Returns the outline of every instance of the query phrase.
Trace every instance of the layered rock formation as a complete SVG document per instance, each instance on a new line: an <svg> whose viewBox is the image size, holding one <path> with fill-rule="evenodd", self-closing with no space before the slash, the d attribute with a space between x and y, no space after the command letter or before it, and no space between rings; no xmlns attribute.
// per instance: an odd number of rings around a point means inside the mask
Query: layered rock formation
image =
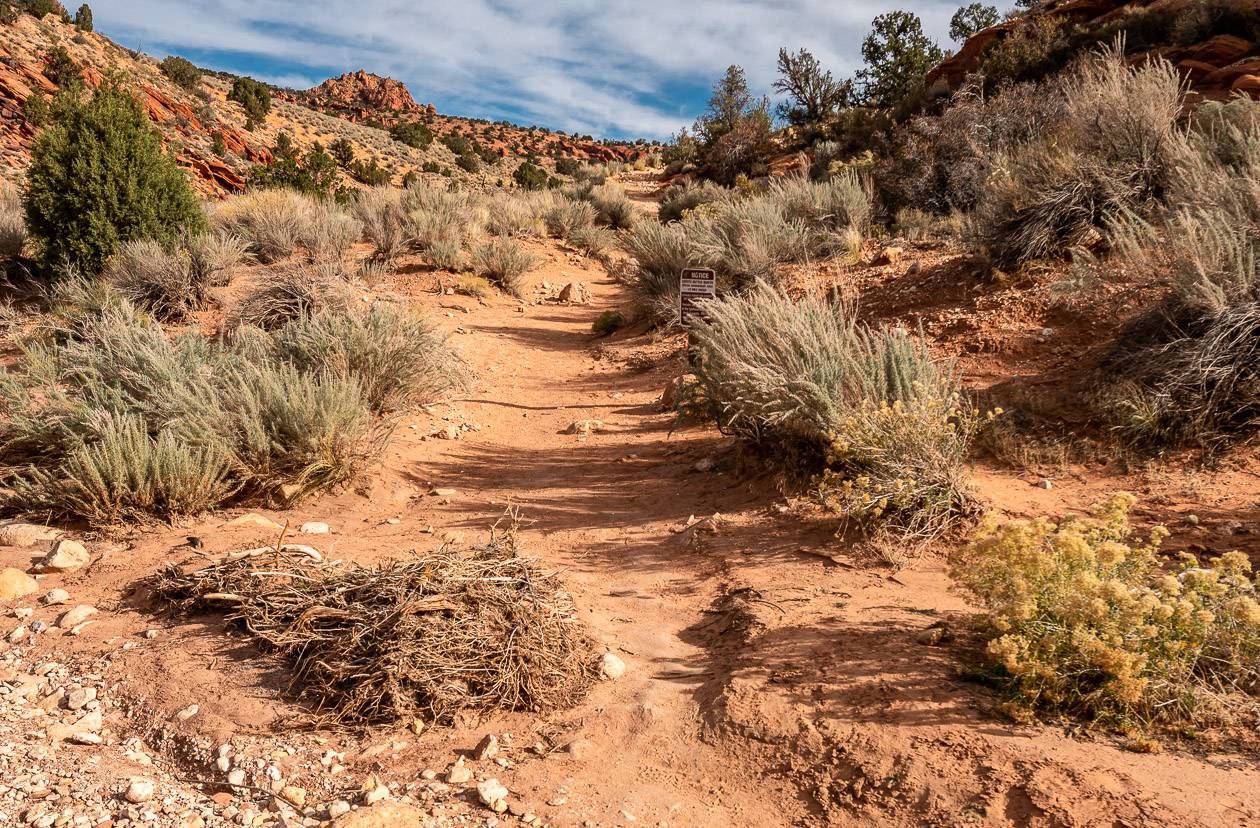
<svg viewBox="0 0 1260 828"><path fill-rule="evenodd" d="M969 74L980 70L987 52L1005 38L1018 35L1026 28L1049 20L1076 33L1098 32L1104 39L1125 28L1126 22L1142 17L1147 38L1164 27L1167 43L1147 49L1130 50L1130 59L1137 61L1161 57L1174 65L1194 91L1208 98L1223 99L1239 92L1260 98L1260 44L1243 36L1244 32L1219 32L1198 43L1175 43L1178 18L1200 0L1064 0L1045 4L1037 11L980 31L967 40L958 51L933 69L925 78L930 88L957 89ZM1260 0L1226 0L1238 14L1260 16Z"/></svg>

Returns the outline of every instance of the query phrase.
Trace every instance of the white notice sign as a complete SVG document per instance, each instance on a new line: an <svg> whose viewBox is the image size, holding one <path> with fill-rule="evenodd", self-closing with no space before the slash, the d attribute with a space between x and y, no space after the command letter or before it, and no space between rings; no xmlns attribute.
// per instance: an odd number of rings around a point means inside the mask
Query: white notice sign
<svg viewBox="0 0 1260 828"><path fill-rule="evenodd" d="M716 298L716 281L715 272L711 269L696 268L683 270L680 281L680 313L682 325L688 326L697 320L701 320L705 317L696 302Z"/></svg>

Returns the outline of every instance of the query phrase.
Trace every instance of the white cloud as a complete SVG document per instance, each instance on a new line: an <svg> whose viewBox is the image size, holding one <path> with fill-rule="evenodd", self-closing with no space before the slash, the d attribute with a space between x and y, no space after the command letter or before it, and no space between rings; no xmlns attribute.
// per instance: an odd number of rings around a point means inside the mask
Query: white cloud
<svg viewBox="0 0 1260 828"><path fill-rule="evenodd" d="M805 46L838 74L849 74L860 65L860 43L874 15L901 6L921 13L928 31L942 40L947 19L960 0L859 0L845 4L814 0L605 0L599 4L583 0L458 0L417 0L218 0L98 0L93 4L98 29L152 53L191 51L221 53L223 67L263 66L256 75L285 86L310 86L325 74L363 68L402 79L419 101L440 100L451 114L497 117L514 112L548 126L596 134L663 136L692 120L703 103L676 97L679 86L706 86L731 63L743 65L758 91L770 91L778 48Z"/></svg>

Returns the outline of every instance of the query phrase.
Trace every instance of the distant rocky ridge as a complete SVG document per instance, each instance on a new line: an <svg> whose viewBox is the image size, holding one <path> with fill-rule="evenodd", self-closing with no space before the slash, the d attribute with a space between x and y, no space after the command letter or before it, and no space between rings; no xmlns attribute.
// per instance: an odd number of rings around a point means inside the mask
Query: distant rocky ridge
<svg viewBox="0 0 1260 828"><path fill-rule="evenodd" d="M52 97L59 89L48 74L47 57L60 47L80 68L84 84L93 89L112 73L124 78L163 137L168 152L192 173L195 186L204 194L216 197L244 189L251 165L271 161L270 149L281 132L288 134L300 150L346 138L360 157L384 163L396 185L409 172L444 182L449 177L488 187L512 174L516 159L568 157L601 161L631 161L649 147L587 141L547 130L440 115L432 105L418 105L402 82L358 70L327 81L308 91L273 90L273 108L261 125L249 131L241 105L226 100L233 76L207 72L194 90L182 89L165 76L155 59L120 46L100 32L82 32L50 15L42 20L23 13L11 24L0 24L0 178L18 180L25 171L38 127L28 117L27 101L34 95ZM403 120L424 120L438 137L458 134L509 159L477 175L458 169L455 155L438 142L423 151L404 146L370 125L387 125Z"/></svg>
<svg viewBox="0 0 1260 828"><path fill-rule="evenodd" d="M439 136L455 133L466 134L479 122L472 119L439 115L433 103L421 105L416 102L403 82L359 69L325 81L305 92L277 91L279 97L324 113L336 115L358 123L379 123L387 126L406 121L422 120ZM497 125L502 137L480 139L504 156L515 155L524 157L561 156L598 161L631 161L643 150L631 144L603 143L580 139L560 133L511 125Z"/></svg>

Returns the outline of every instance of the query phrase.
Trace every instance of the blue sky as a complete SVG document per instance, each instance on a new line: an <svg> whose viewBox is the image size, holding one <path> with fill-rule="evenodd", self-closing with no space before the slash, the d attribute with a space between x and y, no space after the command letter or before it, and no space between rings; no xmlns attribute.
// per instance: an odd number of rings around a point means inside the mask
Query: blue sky
<svg viewBox="0 0 1260 828"><path fill-rule="evenodd" d="M553 0L549 2L466 0L92 0L96 28L121 43L159 57L174 52L206 67L246 74L293 88L309 88L326 78L360 68L403 80L419 103L433 102L441 113L509 120L607 137L665 137L702 112L712 83L731 62L743 65L756 92L770 92L779 46L808 48L834 72L846 76L861 66L860 44L875 14L900 7L920 13L928 32L946 48L948 19L961 0L840 0L765 0Z"/></svg>

